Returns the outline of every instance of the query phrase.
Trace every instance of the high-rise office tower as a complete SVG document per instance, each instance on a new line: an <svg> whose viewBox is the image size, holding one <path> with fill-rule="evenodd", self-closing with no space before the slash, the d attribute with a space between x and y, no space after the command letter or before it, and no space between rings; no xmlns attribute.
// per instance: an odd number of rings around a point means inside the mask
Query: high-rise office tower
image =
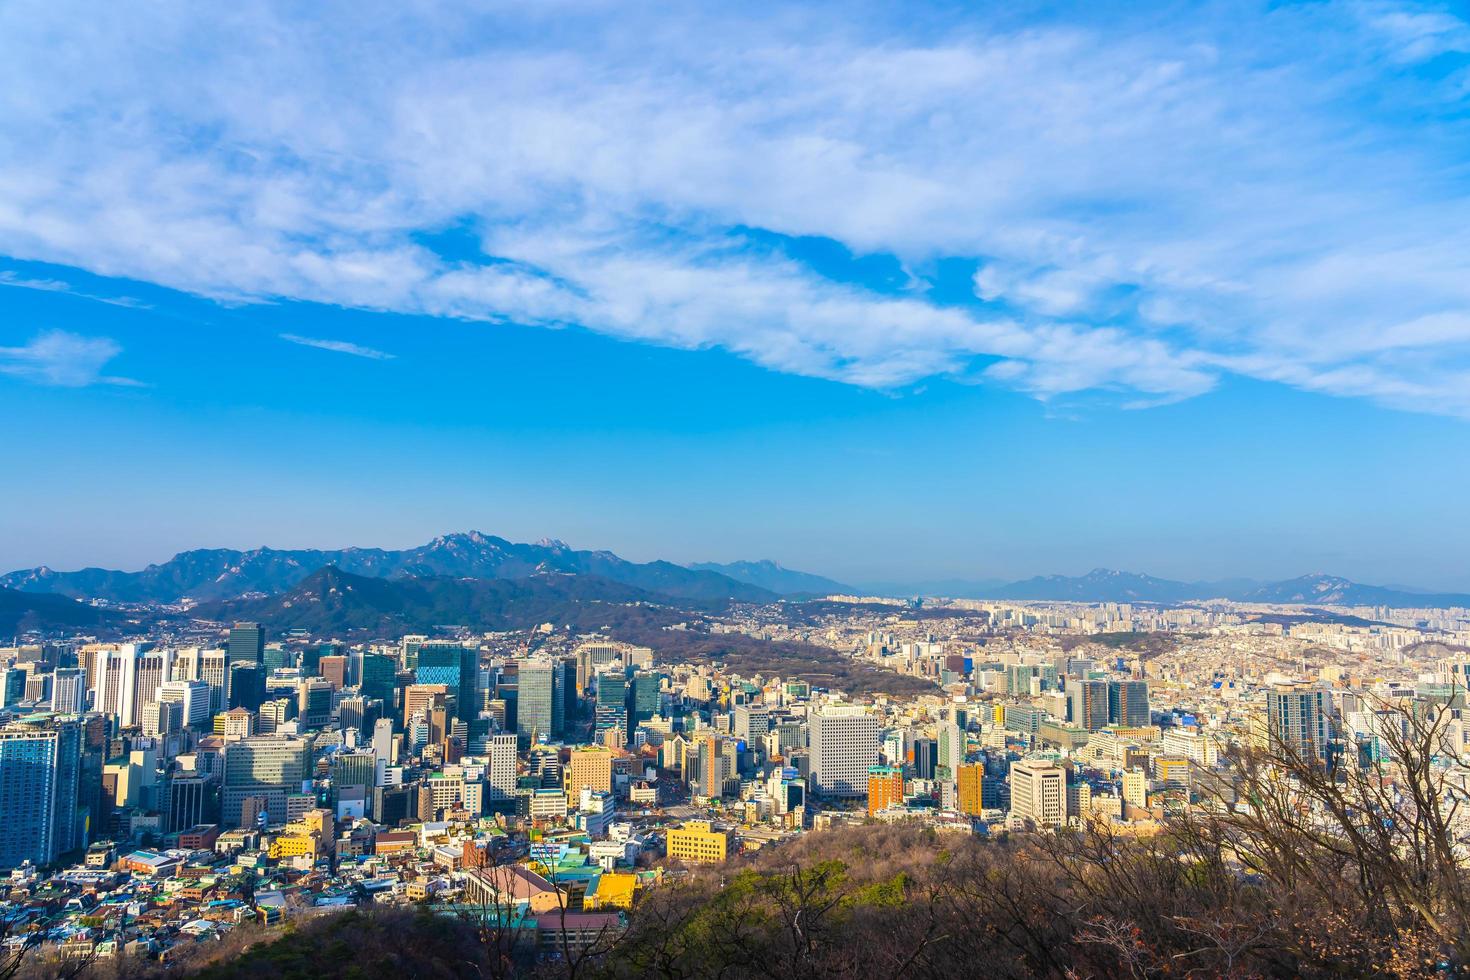
<svg viewBox="0 0 1470 980"><path fill-rule="evenodd" d="M966 755L965 734L955 721L944 721L939 724L936 743L937 753L934 778L940 780L953 780Z"/></svg>
<svg viewBox="0 0 1470 980"><path fill-rule="evenodd" d="M625 743L627 730L627 682L624 670L621 666L611 666L596 675L595 729L599 742L606 731L613 730L620 732Z"/></svg>
<svg viewBox="0 0 1470 980"><path fill-rule="evenodd" d="M19 703L24 699L26 684L29 677L28 671L16 667L0 668L0 707L8 707Z"/></svg>
<svg viewBox="0 0 1470 980"><path fill-rule="evenodd" d="M556 736L564 738L572 731L576 723L579 707L579 692L576 678L577 664L575 657L565 656L553 660L553 731Z"/></svg>
<svg viewBox="0 0 1470 980"><path fill-rule="evenodd" d="M938 749L936 740L928 737L919 737L914 739L912 746L913 754L913 764L915 775L918 779L931 780L935 778L938 764Z"/></svg>
<svg viewBox="0 0 1470 980"><path fill-rule="evenodd" d="M286 818L285 804L287 795L299 793L307 775L310 756L309 745L305 740L258 735L232 742L224 747L224 779L221 793L222 825L228 828L240 826L244 801L250 797L264 798L270 824L284 823Z"/></svg>
<svg viewBox="0 0 1470 980"><path fill-rule="evenodd" d="M620 645L611 643L587 643L577 648L574 654L577 674L576 681L579 690L585 692L590 689L594 677L611 664L623 665L624 661L623 649Z"/></svg>
<svg viewBox="0 0 1470 980"><path fill-rule="evenodd" d="M309 678L299 682L297 690L298 719L302 728L318 728L327 724L331 719L334 690L328 681L321 678Z"/></svg>
<svg viewBox="0 0 1470 980"><path fill-rule="evenodd" d="M879 725L876 717L861 706L847 705L828 705L813 709L809 719L809 760L811 788L814 794L835 797L860 797L866 794L868 770L878 762Z"/></svg>
<svg viewBox="0 0 1470 980"><path fill-rule="evenodd" d="M229 688L230 674L228 669L229 661L228 651L223 648L198 651L198 674L197 679L209 685L211 692L211 714L226 710L229 706Z"/></svg>
<svg viewBox="0 0 1470 980"><path fill-rule="evenodd" d="M179 703L182 707L182 724L187 727L197 727L205 725L211 717L212 702L211 697L211 689L208 684L198 680L174 680L162 684L157 695L160 701L171 701Z"/></svg>
<svg viewBox="0 0 1470 980"><path fill-rule="evenodd" d="M375 755L371 752L342 752L333 756L330 765L329 772L334 792L340 795L342 788L357 787L364 791L364 795L375 785L377 768Z"/></svg>
<svg viewBox="0 0 1470 980"><path fill-rule="evenodd" d="M579 798L582 788L588 788L600 792L610 792L612 788L612 754L607 749L599 747L590 747L583 749L575 749L571 751L565 775L565 788L569 798Z"/></svg>
<svg viewBox="0 0 1470 980"><path fill-rule="evenodd" d="M360 695L351 695L341 698L337 705L339 725L341 730L345 732L349 729L356 729L360 734L370 730L372 720L369 716L370 703L375 706L378 702L370 702Z"/></svg>
<svg viewBox="0 0 1470 980"><path fill-rule="evenodd" d="M265 634L263 628L257 623L242 622L234 624L229 633L227 644L228 663L260 663L263 659L265 643Z"/></svg>
<svg viewBox="0 0 1470 980"><path fill-rule="evenodd" d="M375 756L381 763L392 766L396 761L393 745L394 741L393 723L391 718L380 718L374 723L371 746Z"/></svg>
<svg viewBox="0 0 1470 980"><path fill-rule="evenodd" d="M518 661L518 697L517 732L523 744L535 744L540 737L551 737L553 730L554 667L549 660L534 659Z"/></svg>
<svg viewBox="0 0 1470 980"><path fill-rule="evenodd" d="M79 776L81 765L81 729L76 720L50 721L44 724L14 724L0 730L0 869L16 868L27 860L37 865L49 864L82 845L79 814Z"/></svg>
<svg viewBox="0 0 1470 980"><path fill-rule="evenodd" d="M1134 728L1148 726L1151 720L1148 685L1146 681L1134 679L1110 680L1108 684L1108 705L1109 723L1122 727Z"/></svg>
<svg viewBox="0 0 1470 980"><path fill-rule="evenodd" d="M514 802L517 782L518 740L515 735L503 733L491 736L488 741L488 763L486 777L486 803L492 809L502 809Z"/></svg>
<svg viewBox="0 0 1470 980"><path fill-rule="evenodd" d="M765 705L737 705L734 710L732 722L733 732L736 738L743 740L749 745L758 743L771 729L771 720L769 710Z"/></svg>
<svg viewBox="0 0 1470 980"><path fill-rule="evenodd" d="M164 736L179 732L183 727L183 712L181 703L165 700L151 701L143 707L141 723L143 734L149 736Z"/></svg>
<svg viewBox="0 0 1470 980"><path fill-rule="evenodd" d="M121 727L126 728L141 724L143 706L156 698L157 689L171 677L171 652L166 650L143 651L135 644L119 644L114 649L98 652L95 667L94 709L102 713L116 716Z"/></svg>
<svg viewBox="0 0 1470 980"><path fill-rule="evenodd" d="M1011 664L1006 667L1007 693L1022 695L1028 695L1032 693L1032 680L1040 677L1040 666L1032 664Z"/></svg>
<svg viewBox="0 0 1470 980"><path fill-rule="evenodd" d="M229 668L229 679L227 685L229 706L257 710L264 701L266 692L264 667L259 663L230 663Z"/></svg>
<svg viewBox="0 0 1470 980"><path fill-rule="evenodd" d="M658 716L660 706L662 677L653 671L639 670L633 676L629 684L629 705L628 726L629 736L642 723Z"/></svg>
<svg viewBox="0 0 1470 980"><path fill-rule="evenodd" d="M342 655L322 656L318 663L318 674L335 688L339 690L348 686L348 658Z"/></svg>
<svg viewBox="0 0 1470 980"><path fill-rule="evenodd" d="M196 772L183 772L170 775L165 788L164 823L166 832L174 833L204 823L213 823L217 821L218 793L217 781L207 775Z"/></svg>
<svg viewBox="0 0 1470 980"><path fill-rule="evenodd" d="M379 654L362 653L354 655L358 658L356 673L356 681L365 697L382 701L386 712L390 710L394 702L397 674L397 667L393 658Z"/></svg>
<svg viewBox="0 0 1470 980"><path fill-rule="evenodd" d="M1104 680L1069 677L1066 682L1066 691L1070 721L1075 725L1088 731L1096 731L1108 726L1108 682Z"/></svg>
<svg viewBox="0 0 1470 980"><path fill-rule="evenodd" d="M693 764L689 767L692 775L691 790L694 796L711 800L717 800L723 798L725 782L732 772L731 755L727 748L733 750L733 745L728 745L726 739L713 732L709 732L695 742L693 756Z"/></svg>
<svg viewBox="0 0 1470 980"><path fill-rule="evenodd" d="M294 666L294 657L281 646L273 644L265 647L262 653L262 665L267 673L288 666Z"/></svg>
<svg viewBox="0 0 1470 980"><path fill-rule="evenodd" d="M456 644L432 642L419 646L415 674L416 684L444 685L456 700L458 717L468 722L478 715L477 689L479 673L479 649Z"/></svg>
<svg viewBox="0 0 1470 980"><path fill-rule="evenodd" d="M1056 827L1066 822L1066 790L1064 770L1053 761L1017 761L1010 766L1011 811L1013 815L1031 822L1038 827Z"/></svg>
<svg viewBox="0 0 1470 980"><path fill-rule="evenodd" d="M53 711L59 714L80 714L87 711L85 677L83 670L79 668L59 668L54 672L51 698Z"/></svg>

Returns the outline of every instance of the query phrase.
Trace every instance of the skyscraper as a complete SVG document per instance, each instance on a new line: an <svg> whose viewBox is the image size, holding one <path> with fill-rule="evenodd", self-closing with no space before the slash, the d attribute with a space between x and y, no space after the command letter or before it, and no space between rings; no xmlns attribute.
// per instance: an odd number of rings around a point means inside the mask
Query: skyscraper
<svg viewBox="0 0 1470 980"><path fill-rule="evenodd" d="M79 722L52 720L44 724L14 724L0 730L0 828L0 869L14 868L28 860L37 865L49 864L82 844L78 814L79 775L81 763L81 739Z"/></svg>
<svg viewBox="0 0 1470 980"><path fill-rule="evenodd" d="M943 721L938 725L937 755L934 778L940 780L953 780L966 754L965 733L955 721Z"/></svg>
<svg viewBox="0 0 1470 980"><path fill-rule="evenodd" d="M835 797L860 797L866 794L868 770L877 764L879 736L878 718L862 707L851 705L828 705L813 709L809 721L810 765L810 780L814 794Z"/></svg>
<svg viewBox="0 0 1470 980"><path fill-rule="evenodd" d="M572 730L576 722L579 700L578 687L576 677L576 657L558 657L553 662L553 700L552 731L555 736L565 738Z"/></svg>
<svg viewBox="0 0 1470 980"><path fill-rule="evenodd" d="M59 714L79 714L87 711L85 677L84 672L79 668L58 668L54 673L51 699L53 711Z"/></svg>
<svg viewBox="0 0 1470 980"><path fill-rule="evenodd" d="M258 709L265 699L266 686L264 668L261 663L233 663L229 664L228 697L229 707L242 707L252 710Z"/></svg>
<svg viewBox="0 0 1470 980"><path fill-rule="evenodd" d="M359 653L354 655L357 663L356 670L356 681L363 695L368 698L382 701L386 709L392 708L396 684L396 664L393 658L381 654Z"/></svg>
<svg viewBox="0 0 1470 980"><path fill-rule="evenodd" d="M652 719L658 715L660 706L662 676L652 671L638 670L630 681L628 729L630 738L632 733L641 723Z"/></svg>
<svg viewBox="0 0 1470 980"><path fill-rule="evenodd" d="M283 823L286 817L285 802L287 794L298 793L307 774L309 758L309 743L299 739L265 736L246 738L229 743L224 749L224 777L221 797L222 823L225 827L241 826L242 805L247 797L260 797L265 799L271 823Z"/></svg>
<svg viewBox="0 0 1470 980"><path fill-rule="evenodd" d="M456 699L457 716L467 722L478 715L478 700L476 696L479 670L479 649L456 644L432 642L419 646L415 676L416 683L444 685ZM549 729L549 713L547 723Z"/></svg>
<svg viewBox="0 0 1470 980"><path fill-rule="evenodd" d="M156 698L156 690L171 677L171 652L166 650L143 651L135 644L120 644L110 649L98 652L95 667L94 709L102 713L116 716L121 727L126 728L141 724L143 706Z"/></svg>
<svg viewBox="0 0 1470 980"><path fill-rule="evenodd" d="M1108 726L1108 682L1104 680L1088 679L1069 677L1066 682L1066 690L1070 719L1073 724L1088 731L1096 731Z"/></svg>
<svg viewBox="0 0 1470 980"><path fill-rule="evenodd" d="M488 764L486 777L486 805L493 810L502 809L514 801L517 784L518 741L516 736L511 734L497 734L490 737L488 748Z"/></svg>
<svg viewBox="0 0 1470 980"><path fill-rule="evenodd" d="M627 681L623 667L614 665L596 675L595 728L599 742L605 731L614 730L619 732L623 742L627 742Z"/></svg>
<svg viewBox="0 0 1470 980"><path fill-rule="evenodd" d="M535 744L539 737L550 737L553 732L553 700L554 696L553 665L549 660L532 659L519 661L518 666L518 696L517 733L524 744Z"/></svg>
<svg viewBox="0 0 1470 980"><path fill-rule="evenodd" d="M228 662L232 664L237 663L260 663L263 659L265 643L265 633L259 623L240 622L235 624L230 631L227 643Z"/></svg>
<svg viewBox="0 0 1470 980"><path fill-rule="evenodd" d="M1109 724L1132 728L1148 726L1151 721L1148 685L1146 681L1134 679L1108 681L1108 706Z"/></svg>
<svg viewBox="0 0 1470 980"><path fill-rule="evenodd" d="M930 780L935 778L938 761L938 751L935 739L927 737L919 737L914 739L912 747L913 753L913 764L916 777L920 779Z"/></svg>

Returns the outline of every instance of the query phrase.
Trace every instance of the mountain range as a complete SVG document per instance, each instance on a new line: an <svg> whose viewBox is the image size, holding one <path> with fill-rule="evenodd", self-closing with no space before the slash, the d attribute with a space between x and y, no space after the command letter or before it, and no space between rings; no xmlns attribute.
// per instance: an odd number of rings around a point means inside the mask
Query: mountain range
<svg viewBox="0 0 1470 980"><path fill-rule="evenodd" d="M1215 599L1278 604L1369 605L1396 607L1470 606L1470 595L1422 592L1399 586L1370 586L1320 572L1276 583L1239 580L1188 582L1099 568L1080 576L1048 575L1015 582L948 580L858 589L817 574L789 569L769 560L681 565L666 561L630 562L609 551L577 550L555 539L523 544L473 531L440 536L422 546L401 550L366 548L281 550L264 547L252 550L204 549L182 552L168 561L132 572L93 568L62 573L43 566L0 576L0 588L25 593L132 603L221 602L286 594L325 567L358 578L400 581L434 579L523 582L530 579L575 576L594 579L599 601L667 603L677 600L692 608L729 601L765 603L781 599L845 593L940 596L1005 600L1179 603ZM63 623L90 607L73 605L53 609ZM510 593L496 593L494 601L511 601Z"/></svg>
<svg viewBox="0 0 1470 980"><path fill-rule="evenodd" d="M1098 568L1082 576L1041 576L994 589L985 598L1044 601L1149 602L1166 604L1216 599L1273 604L1305 604L1404 607L1470 606L1470 594L1417 592L1398 587L1362 585L1340 577L1315 573L1284 581L1265 583L1241 580L1190 583L1156 578L1148 575Z"/></svg>
<svg viewBox="0 0 1470 980"><path fill-rule="evenodd" d="M441 626L464 626L479 631L526 630L547 622L588 633L606 627L660 627L691 618L681 606L697 605L699 600L678 600L677 608L669 598L594 575L542 572L519 579L420 577L389 579L356 575L331 566L318 570L286 592L272 596L203 603L191 610L191 616L221 622L244 620L264 623L274 634L301 629L316 635L342 635L367 630L386 637L428 631Z"/></svg>
<svg viewBox="0 0 1470 980"><path fill-rule="evenodd" d="M802 595L823 596L833 594L854 592L853 588L821 575L789 569L771 560L726 562L725 563L697 563L687 566L692 569L711 572L782 595Z"/></svg>
<svg viewBox="0 0 1470 980"><path fill-rule="evenodd" d="M710 570L691 568L664 561L631 563L608 551L578 551L555 539L522 545L476 531L440 536L420 547L403 550L368 548L280 550L264 547L252 550L204 549L182 552L168 561L134 572L92 568L60 573L44 566L0 576L0 586L23 591L124 602L167 602L230 599L253 593L274 594L289 590L323 567L332 566L350 574L378 578L446 577L514 580L544 573L588 575L681 599L765 602L777 599L777 592Z"/></svg>

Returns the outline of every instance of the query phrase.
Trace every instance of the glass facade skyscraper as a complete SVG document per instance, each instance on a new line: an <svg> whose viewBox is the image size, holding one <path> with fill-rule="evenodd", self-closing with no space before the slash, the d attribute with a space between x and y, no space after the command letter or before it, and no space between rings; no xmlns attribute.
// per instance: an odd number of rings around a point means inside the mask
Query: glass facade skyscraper
<svg viewBox="0 0 1470 980"><path fill-rule="evenodd" d="M458 717L468 722L476 716L478 708L476 693L479 663L479 650L455 644L429 643L420 647L415 672L415 683L445 685L456 698Z"/></svg>
<svg viewBox="0 0 1470 980"><path fill-rule="evenodd" d="M14 724L0 731L0 840L0 869L16 868L27 860L37 865L49 864L83 844L78 809L78 782L81 760L81 736L78 722L50 720L43 724Z"/></svg>

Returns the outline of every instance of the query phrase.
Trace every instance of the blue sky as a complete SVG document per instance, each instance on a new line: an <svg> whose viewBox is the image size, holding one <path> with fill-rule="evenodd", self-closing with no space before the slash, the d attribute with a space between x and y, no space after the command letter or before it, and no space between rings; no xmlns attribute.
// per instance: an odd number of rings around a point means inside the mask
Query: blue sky
<svg viewBox="0 0 1470 980"><path fill-rule="evenodd" d="M685 561L767 557L854 581L1080 572L1098 564L1191 579L1332 571L1366 581L1468 589L1470 469L1470 24L1463 4L773 5L757 20L712 7L571 2L475 9L441 3L106 7L17 0L0 9L0 566L142 565L192 546L402 546L465 527Z"/></svg>

